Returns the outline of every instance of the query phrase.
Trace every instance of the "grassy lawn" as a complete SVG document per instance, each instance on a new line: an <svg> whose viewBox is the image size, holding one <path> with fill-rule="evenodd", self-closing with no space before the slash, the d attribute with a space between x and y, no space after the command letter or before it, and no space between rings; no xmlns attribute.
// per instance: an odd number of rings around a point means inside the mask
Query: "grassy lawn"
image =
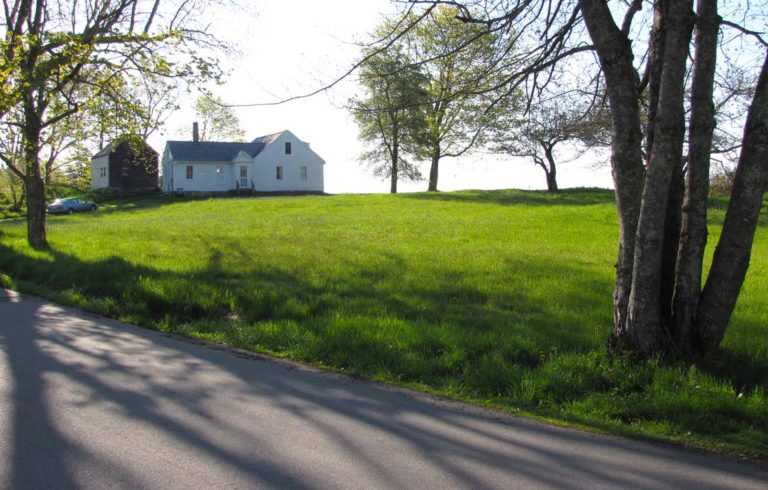
<svg viewBox="0 0 768 490"><path fill-rule="evenodd" d="M700 366L688 368L611 359L603 352L612 321L611 301L618 232L612 192L595 190L569 190L556 195L519 191L473 191L431 194L194 199L159 197L119 200L93 214L53 217L48 222L51 251L36 252L25 246L25 222L16 219L0 221L0 280L9 286L142 325L305 361L339 370L566 423L613 432L660 438L768 458L768 219L762 215L747 281L720 353ZM725 207L718 201L711 215L710 242L715 243Z"/></svg>

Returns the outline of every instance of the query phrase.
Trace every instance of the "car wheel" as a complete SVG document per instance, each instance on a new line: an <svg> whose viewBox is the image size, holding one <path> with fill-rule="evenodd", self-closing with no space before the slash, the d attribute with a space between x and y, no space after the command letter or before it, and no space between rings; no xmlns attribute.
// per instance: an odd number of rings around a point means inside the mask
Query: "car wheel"
<svg viewBox="0 0 768 490"><path fill-rule="evenodd" d="M69 208L67 212L67 214L71 214L70 215L74 213L74 209L70 208Z"/></svg>
<svg viewBox="0 0 768 490"><path fill-rule="evenodd" d="M91 212L95 212L97 208L97 206L96 205L92 205L90 208L90 209Z"/></svg>

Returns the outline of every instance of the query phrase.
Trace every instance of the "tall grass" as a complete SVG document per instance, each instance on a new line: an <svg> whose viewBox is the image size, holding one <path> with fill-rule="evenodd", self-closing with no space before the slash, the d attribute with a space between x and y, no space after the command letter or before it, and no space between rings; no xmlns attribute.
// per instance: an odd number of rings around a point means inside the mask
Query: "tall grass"
<svg viewBox="0 0 768 490"><path fill-rule="evenodd" d="M603 351L612 320L611 301L617 242L616 211L610 191L578 190L555 194L515 191L468 192L390 196L330 196L194 199L159 197L121 200L93 215L57 217L49 219L50 252L27 248L23 223L0 224L0 267L8 284L142 325L298 359L360 375L603 430L659 437L762 456L768 455L768 340L765 336L768 252L765 218L759 227L749 275L721 351L709 361L693 368L611 359ZM710 235L716 241L722 216L720 201L714 202Z"/></svg>

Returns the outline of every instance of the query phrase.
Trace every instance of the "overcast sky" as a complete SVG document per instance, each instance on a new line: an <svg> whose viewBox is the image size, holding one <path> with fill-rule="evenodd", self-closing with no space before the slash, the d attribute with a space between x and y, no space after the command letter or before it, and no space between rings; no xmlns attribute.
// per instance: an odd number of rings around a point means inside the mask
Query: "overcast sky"
<svg viewBox="0 0 768 490"><path fill-rule="evenodd" d="M212 28L218 37L235 45L242 53L221 61L231 72L225 85L211 89L231 105L267 102L310 92L329 83L342 74L352 65L359 51L354 42L364 40L386 13L393 13L397 7L387 0L258 0L253 11L218 8L210 20ZM389 183L375 176L356 159L362 150L354 122L343 107L348 97L356 93L357 87L352 77L331 91L310 98L270 107L237 108L237 112L248 139L288 129L305 141L325 160L325 188L328 193L388 192ZM441 160L439 190L517 188L524 189L546 189L543 171L529 161L477 153L462 158ZM557 170L560 187L598 186L611 188L610 170L605 166L596 170L590 167L594 158L587 154L581 161L564 164ZM191 139L193 96L182 101L182 107L168 123L163 133L152 137L149 142L161 152L167 139ZM426 190L427 182L409 183L401 182L399 189L406 192ZM425 163L423 173L429 174Z"/></svg>

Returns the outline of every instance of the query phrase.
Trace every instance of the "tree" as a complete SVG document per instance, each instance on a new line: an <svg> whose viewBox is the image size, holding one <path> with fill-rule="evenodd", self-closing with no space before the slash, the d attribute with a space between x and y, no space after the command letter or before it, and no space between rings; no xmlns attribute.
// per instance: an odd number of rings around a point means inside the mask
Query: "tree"
<svg viewBox="0 0 768 490"><path fill-rule="evenodd" d="M460 5L460 18L468 23L485 25L489 30L509 32L527 42L516 73L505 81L511 86L527 83L530 89L545 86L552 68L567 57L593 50L604 78L612 125L612 166L619 219L619 250L614 297L614 328L610 341L611 350L649 356L660 356L693 361L712 352L721 342L745 277L764 192L768 186L768 59L765 51L768 45L755 31L719 16L717 0L698 0L695 14L692 0L654 0L652 16L637 16L645 4L642 0L610 5L604 0L540 1L524 0L512 3L475 2ZM761 50L760 72L744 125L740 155L735 171L734 186L709 274L703 279L703 257L707 239L707 194L714 125L713 81L717 68L718 37L721 26L731 28L754 39L755 50ZM691 91L690 115L686 126L685 91ZM585 25L591 46L577 34L580 25ZM432 8L436 2L420 2ZM634 63L639 59L644 71ZM648 22L637 25L637 18Z"/></svg>
<svg viewBox="0 0 768 490"><path fill-rule="evenodd" d="M100 2L71 2L67 0L5 0L2 24L5 36L0 43L0 119L7 126L15 126L21 138L21 159L1 152L0 157L11 170L24 181L27 203L28 243L39 248L47 246L45 223L45 166L41 154L44 148L54 150L55 138L47 140L58 128L77 121L76 117L89 109L96 110L93 103L106 96L128 103L128 97L120 91L122 77L128 73L170 77L189 75L193 72L209 74L214 65L208 60L194 54L188 43L202 34L187 30L178 22L189 19L189 10L198 7L195 1L179 1L179 9L168 8L171 1L151 0L107 0ZM161 52L172 45L175 57L187 56L188 63L171 63ZM157 27L165 14L170 14L164 27Z"/></svg>
<svg viewBox="0 0 768 490"><path fill-rule="evenodd" d="M394 47L392 50L371 55L360 68L360 82L366 93L363 99L351 99L350 109L359 128L361 139L373 146L361 156L361 160L371 162L375 174L390 178L390 193L397 193L398 180L402 178L417 180L420 176L418 168L406 157L417 154L420 142L425 138L426 116L424 108L427 102L427 78L419 69L415 67L400 49Z"/></svg>
<svg viewBox="0 0 768 490"><path fill-rule="evenodd" d="M703 255L707 237L707 202L712 135L714 127L713 92L718 32L721 22L715 0L698 0L698 14L694 14L691 1L655 3L649 74L647 153L649 157L645 178L631 183L632 176L644 177L639 137L641 128L637 98L637 73L633 67L628 35L617 26L609 9L593 0L583 0L579 3L604 72L613 114L614 169L621 227L620 251L615 298L615 324L611 342L615 349L692 359L708 354L721 343L746 272L768 172L768 62L764 62L744 130L742 153L736 171L736 181L711 269L702 289ZM694 24L696 28L691 97L687 168L683 175L683 156L685 135L684 100L687 61Z"/></svg>
<svg viewBox="0 0 768 490"><path fill-rule="evenodd" d="M199 136L201 141L242 141L245 134L240 125L240 121L234 109L225 105L222 99L210 94L199 96L195 104L195 111L199 125Z"/></svg>
<svg viewBox="0 0 768 490"><path fill-rule="evenodd" d="M493 125L492 139L494 142L493 151L519 157L531 158L535 164L544 171L548 192L558 192L557 170L560 163L578 158L588 149L608 145L610 126L605 109L598 106L583 108L575 100L569 99L569 103L563 103L563 95L546 101L539 99L523 117L511 111L500 116ZM568 143L569 158L565 160L558 153L558 148Z"/></svg>
<svg viewBox="0 0 768 490"><path fill-rule="evenodd" d="M504 74L499 70L489 73L487 69L494 61L497 36L478 26L468 26L455 18L459 11L454 7L444 6L433 11L406 36L402 42L411 54L413 63L418 64L428 78L427 92L430 102L425 105L426 117L426 137L421 140L421 153L430 163L428 191L437 191L440 160L446 157L458 157L484 142L485 130L502 112L512 113L511 94L503 103L493 90L489 90Z"/></svg>

